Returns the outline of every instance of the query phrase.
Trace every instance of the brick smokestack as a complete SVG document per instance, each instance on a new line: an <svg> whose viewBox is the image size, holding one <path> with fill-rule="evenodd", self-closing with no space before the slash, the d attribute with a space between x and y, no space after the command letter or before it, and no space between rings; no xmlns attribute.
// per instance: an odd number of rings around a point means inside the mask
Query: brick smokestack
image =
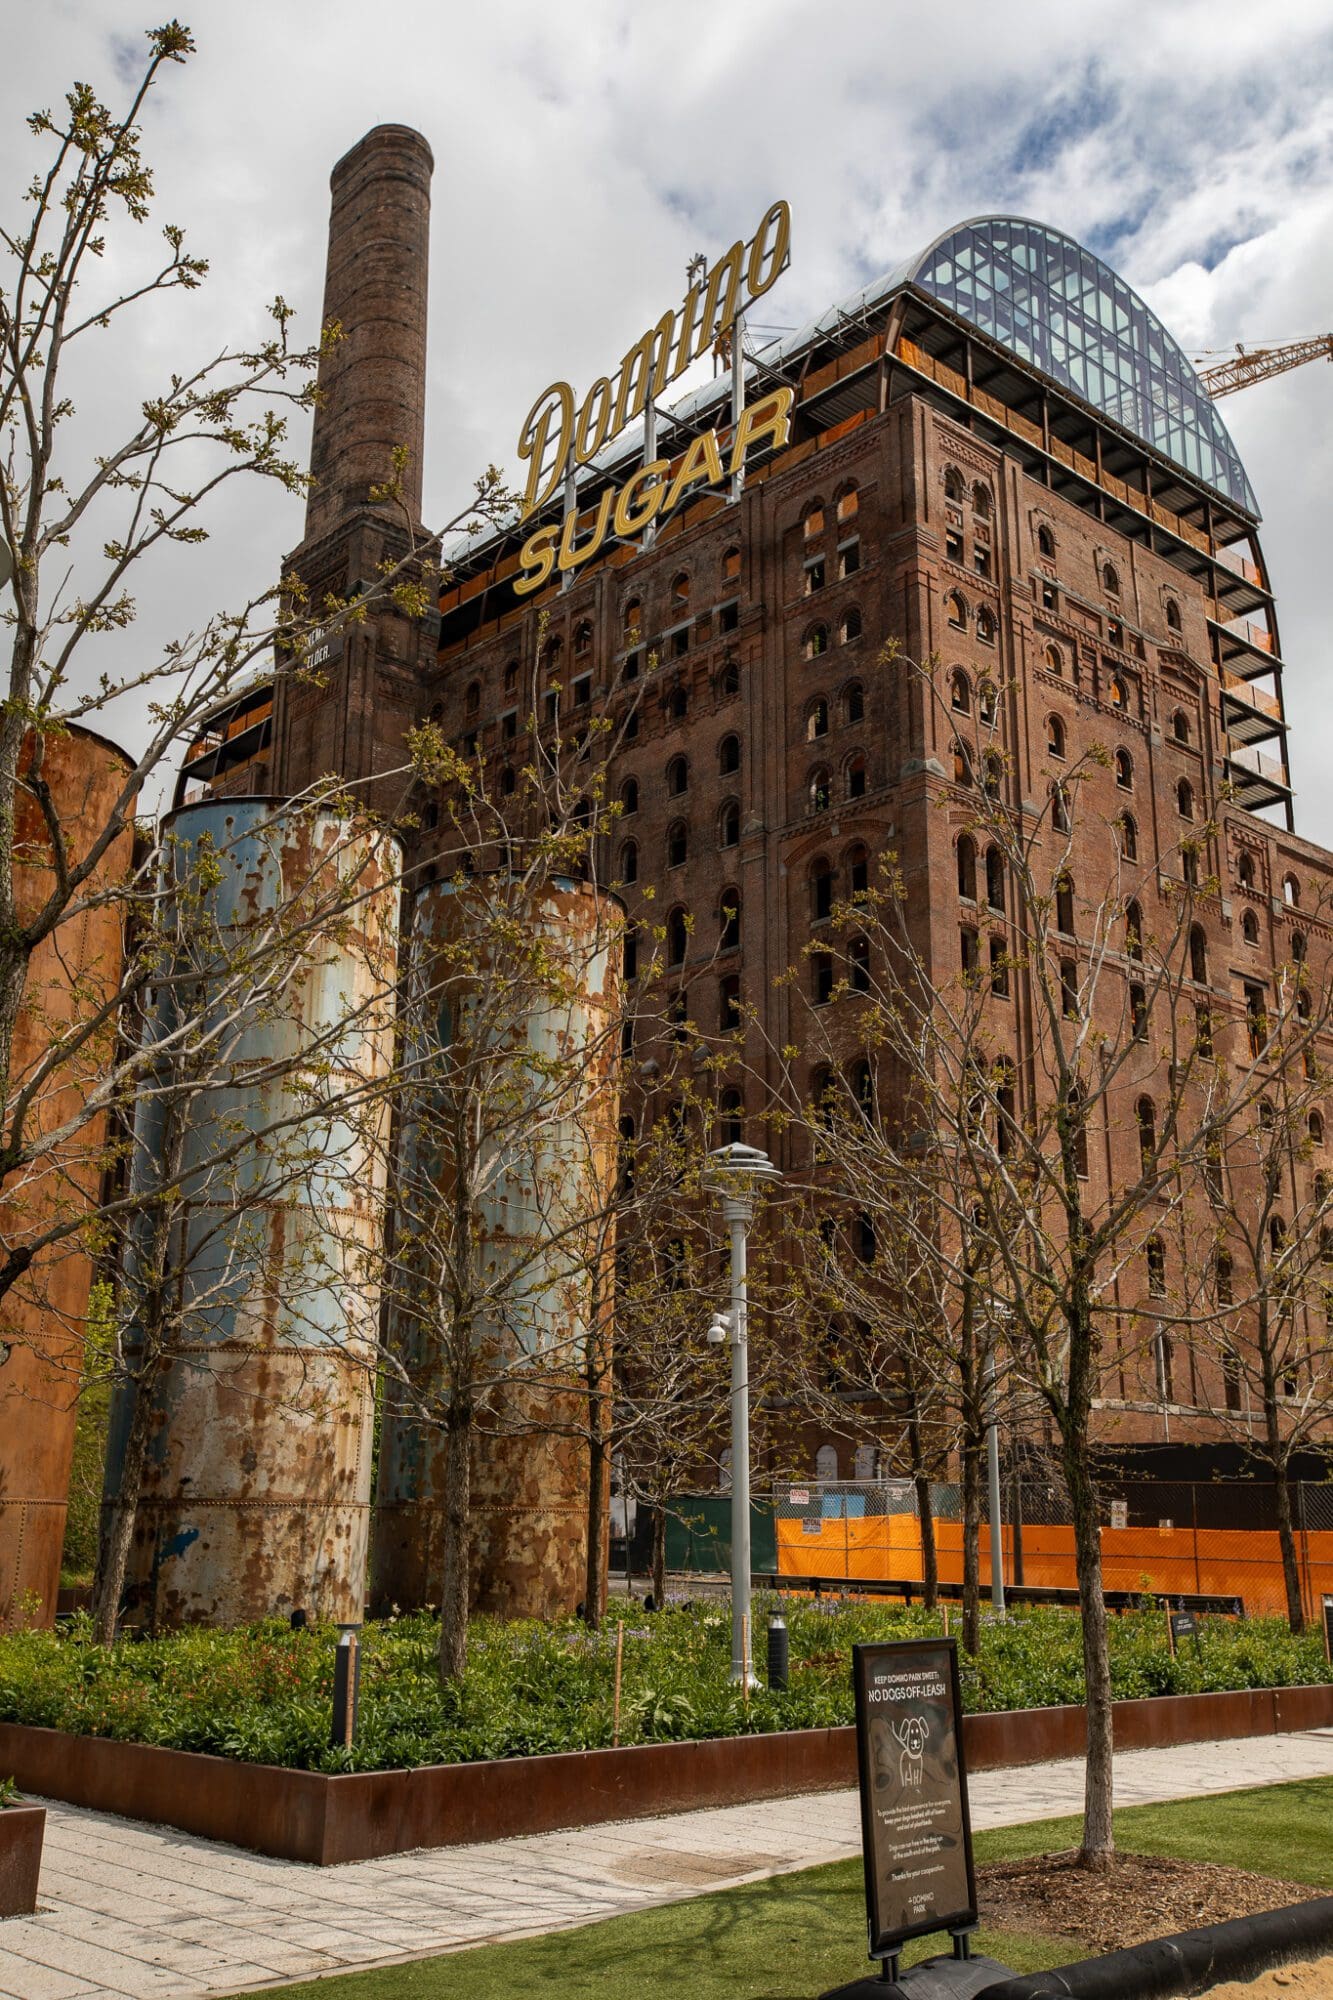
<svg viewBox="0 0 1333 2000"><path fill-rule="evenodd" d="M336 163L331 176L331 213L322 324L340 323L343 337L322 362L319 378L323 401L315 416L311 456L314 487L308 498L304 541L308 548L369 504L369 489L391 477L393 448L406 445L409 456L403 482L414 521L420 517L424 429L430 188L434 159L425 138L406 126L384 125L375 128Z"/></svg>

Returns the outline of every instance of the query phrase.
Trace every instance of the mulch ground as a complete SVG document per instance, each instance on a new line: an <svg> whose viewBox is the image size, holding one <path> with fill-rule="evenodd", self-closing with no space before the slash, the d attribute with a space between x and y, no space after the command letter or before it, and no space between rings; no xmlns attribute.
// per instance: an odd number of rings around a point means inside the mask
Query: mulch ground
<svg viewBox="0 0 1333 2000"><path fill-rule="evenodd" d="M980 1867L977 1871L981 1921L985 1926L1070 1939L1079 1949L1070 1956L1100 1954L1156 1938L1307 1900L1319 1893L1306 1885L1276 1880L1231 1867L1132 1854L1119 1854L1111 1871L1101 1875L1081 1869L1073 1852Z"/></svg>

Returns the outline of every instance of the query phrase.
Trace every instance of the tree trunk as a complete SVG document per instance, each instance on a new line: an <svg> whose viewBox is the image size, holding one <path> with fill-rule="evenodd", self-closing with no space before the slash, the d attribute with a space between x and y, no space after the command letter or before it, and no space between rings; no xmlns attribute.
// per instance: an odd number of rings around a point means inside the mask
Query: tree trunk
<svg viewBox="0 0 1333 2000"><path fill-rule="evenodd" d="M1078 1864L1097 1873L1110 1869L1114 1858L1113 1806L1113 1719L1106 1609L1102 1587L1100 1535L1096 1493L1087 1468L1087 1435L1066 1436L1062 1459L1072 1510L1082 1631L1086 1697L1087 1742L1083 1839Z"/></svg>
<svg viewBox="0 0 1333 2000"><path fill-rule="evenodd" d="M439 1658L440 1685L446 1686L461 1679L466 1669L469 1604L470 1502L471 1453L474 1419L471 1407L450 1400L446 1412L447 1451L445 1464Z"/></svg>
<svg viewBox="0 0 1333 2000"><path fill-rule="evenodd" d="M157 1366L144 1366L138 1378L117 1493L109 1503L102 1531L92 1609L93 1639L99 1645L110 1646L114 1640L133 1540L149 1444L154 1426L155 1389L159 1371Z"/></svg>
<svg viewBox="0 0 1333 2000"><path fill-rule="evenodd" d="M652 1541L651 1570L652 1592L656 1606L659 1610L664 1607L666 1590L666 1558L667 1512L665 1504L654 1506L652 1513Z"/></svg>
<svg viewBox="0 0 1333 2000"><path fill-rule="evenodd" d="M979 1648L979 1615L980 1593L979 1534L981 1510L981 1448L977 1435L969 1428L964 1440L962 1452L962 1494L963 1590L962 1641L966 1651L975 1656Z"/></svg>
<svg viewBox="0 0 1333 2000"><path fill-rule="evenodd" d="M1272 1456L1278 1531L1289 1623L1292 1633L1298 1635L1304 1631L1306 1621L1294 1527L1290 1485L1284 1456L1280 1449Z"/></svg>
<svg viewBox="0 0 1333 2000"><path fill-rule="evenodd" d="M587 1542L583 1618L591 1629L598 1630L605 1612L607 1585L607 1550L610 1456L607 1450L603 1417L604 1398L597 1396L593 1401L593 1422L590 1430L587 1496Z"/></svg>
<svg viewBox="0 0 1333 2000"><path fill-rule="evenodd" d="M923 1604L932 1611L938 1604L938 1561L931 1484L928 1474L922 1471L914 1480L922 1549L922 1568Z"/></svg>

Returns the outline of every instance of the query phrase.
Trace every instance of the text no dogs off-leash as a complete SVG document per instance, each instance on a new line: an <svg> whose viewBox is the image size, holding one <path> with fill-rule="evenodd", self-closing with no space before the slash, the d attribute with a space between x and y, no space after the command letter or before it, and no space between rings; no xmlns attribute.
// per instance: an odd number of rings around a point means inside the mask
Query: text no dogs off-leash
<svg viewBox="0 0 1333 2000"><path fill-rule="evenodd" d="M977 1925L977 1903L962 1735L956 1643L952 1640L923 1639L854 1646L853 1672L868 1932L868 1956L880 1963L880 1972L829 1991L824 2000L970 2000L1010 1971L991 1959L970 1954L970 1934ZM953 1950L900 1972L901 1949L910 1940L935 1933L949 1934Z"/></svg>

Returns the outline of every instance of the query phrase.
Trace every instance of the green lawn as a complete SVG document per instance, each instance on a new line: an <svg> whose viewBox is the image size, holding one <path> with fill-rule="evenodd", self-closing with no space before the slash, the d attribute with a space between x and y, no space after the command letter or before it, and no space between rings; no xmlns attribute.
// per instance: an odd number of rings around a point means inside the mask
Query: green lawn
<svg viewBox="0 0 1333 2000"><path fill-rule="evenodd" d="M821 1990L871 1970L863 1955L864 1909L860 1861L825 1866L509 1945L492 1946L319 1981L303 1989L319 2000L500 2000L518 1992L545 1992L575 2000L638 2000L655 1989L700 2000L812 2000ZM1333 1888L1333 1844L1327 1835L1333 1808L1333 1779L1320 1779L1159 1806L1130 1808L1116 1814L1117 1840L1127 1849L1194 1860L1224 1862L1324 1889ZM1078 1838L1079 1820L1071 1818L978 1835L977 1862L999 1861L1071 1847ZM1022 1973L1067 1961L1080 1953L1064 1939L982 1932L976 1945ZM929 1939L907 1953L908 1962L942 1947Z"/></svg>

